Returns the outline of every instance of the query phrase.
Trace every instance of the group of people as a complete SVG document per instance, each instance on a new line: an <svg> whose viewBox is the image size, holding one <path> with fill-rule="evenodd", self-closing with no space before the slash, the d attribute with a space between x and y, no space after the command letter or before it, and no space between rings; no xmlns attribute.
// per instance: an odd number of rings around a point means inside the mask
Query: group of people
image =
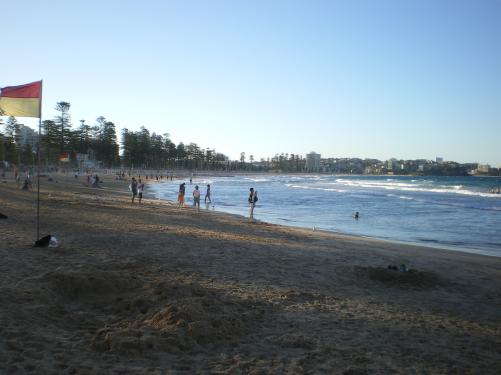
<svg viewBox="0 0 501 375"><path fill-rule="evenodd" d="M184 203L186 190L186 183L180 183L178 194L178 207L184 207ZM192 193L193 197L193 206L197 208L198 212L200 209L200 198L201 194L198 185L196 185ZM212 203L211 196L211 188L210 184L207 184L206 195L205 193L204 202L207 203ZM190 177L190 183L193 181Z"/></svg>
<svg viewBox="0 0 501 375"><path fill-rule="evenodd" d="M91 187L99 187L99 183L102 182L97 174L91 175L87 174L86 181L86 186ZM75 175L75 178L79 177L77 176L79 175Z"/></svg>
<svg viewBox="0 0 501 375"><path fill-rule="evenodd" d="M136 180L133 176L132 179L131 183L129 187L132 193L132 202L133 204L137 195L138 199L139 204L141 204L142 199L143 195L144 187L145 186L141 179Z"/></svg>
<svg viewBox="0 0 501 375"><path fill-rule="evenodd" d="M133 176L129 188L132 194L132 203L134 203L136 197L138 197L138 202L141 203L145 186L141 179L136 180ZM248 199L250 210L250 219L254 220L254 211L258 199L257 190L251 187ZM186 183L182 182L179 186L177 201L177 207L181 208L185 206ZM193 206L200 212L200 203L201 193L198 185L195 185L193 192L192 190L193 202ZM205 204L209 204L212 203L211 192L211 185L207 183L204 199ZM190 184L192 180L190 177Z"/></svg>
<svg viewBox="0 0 501 375"><path fill-rule="evenodd" d="M489 193L494 194L500 194L501 192L501 191L500 187L493 187L495 188L491 188L489 189Z"/></svg>
<svg viewBox="0 0 501 375"><path fill-rule="evenodd" d="M32 188L32 175L30 172L26 172L26 174L23 182L21 186L21 176L20 174L16 169L15 174L15 178L17 186L17 187L22 189L23 190L31 190Z"/></svg>

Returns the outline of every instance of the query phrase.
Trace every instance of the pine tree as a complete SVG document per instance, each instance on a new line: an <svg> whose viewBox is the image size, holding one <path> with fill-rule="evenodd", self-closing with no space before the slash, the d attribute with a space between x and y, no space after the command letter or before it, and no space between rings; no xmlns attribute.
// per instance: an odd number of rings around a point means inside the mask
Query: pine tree
<svg viewBox="0 0 501 375"><path fill-rule="evenodd" d="M19 124L17 120L14 116L10 116L7 121L5 125L6 148L5 152L7 160L13 163L20 164L20 152L21 154L20 145L20 128Z"/></svg>
<svg viewBox="0 0 501 375"><path fill-rule="evenodd" d="M66 146L69 142L70 137L71 119L69 113L69 111L71 104L67 102L62 101L57 103L55 109L60 112L61 112L60 116L56 116L55 123L59 126L60 132L60 140L59 145L60 151L62 154L65 150Z"/></svg>
<svg viewBox="0 0 501 375"><path fill-rule="evenodd" d="M50 120L44 120L42 123L42 141L41 148L44 152L44 158L48 164L55 163L58 159L57 155L59 151L60 147L59 141L60 139L60 129L58 125L54 121Z"/></svg>

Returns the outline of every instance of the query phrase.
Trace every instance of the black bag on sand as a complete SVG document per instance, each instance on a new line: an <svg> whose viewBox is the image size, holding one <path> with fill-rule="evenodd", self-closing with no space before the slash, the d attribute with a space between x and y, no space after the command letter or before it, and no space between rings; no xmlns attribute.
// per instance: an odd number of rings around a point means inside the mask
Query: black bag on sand
<svg viewBox="0 0 501 375"><path fill-rule="evenodd" d="M51 236L53 236L49 234L49 235L43 237L36 241L34 247L48 247L50 242Z"/></svg>
<svg viewBox="0 0 501 375"><path fill-rule="evenodd" d="M5 215L1 213L0 214L0 219L6 219L9 218Z"/></svg>

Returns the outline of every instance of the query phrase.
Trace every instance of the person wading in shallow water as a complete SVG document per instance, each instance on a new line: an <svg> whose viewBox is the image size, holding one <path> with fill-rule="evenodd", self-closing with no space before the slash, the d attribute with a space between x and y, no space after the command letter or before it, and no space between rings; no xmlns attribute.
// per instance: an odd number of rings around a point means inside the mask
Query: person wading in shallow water
<svg viewBox="0 0 501 375"><path fill-rule="evenodd" d="M132 193L132 202L133 204L136 196L137 196L138 190L138 185L136 179L133 177L130 185L130 189Z"/></svg>
<svg viewBox="0 0 501 375"><path fill-rule="evenodd" d="M196 185L194 190L193 193L193 206L197 208L198 211L200 211L200 192L199 187L200 186Z"/></svg>
<svg viewBox="0 0 501 375"><path fill-rule="evenodd" d="M183 183L181 183L179 187L178 200L178 207L184 207L185 186L185 185L184 181Z"/></svg>
<svg viewBox="0 0 501 375"><path fill-rule="evenodd" d="M211 202L211 189L210 184L207 184L207 188L204 200L205 203L207 203L207 198L209 201L210 204Z"/></svg>
<svg viewBox="0 0 501 375"><path fill-rule="evenodd" d="M138 200L140 205L143 196L144 186L145 186L144 183L142 183L141 179L139 179L138 184Z"/></svg>
<svg viewBox="0 0 501 375"><path fill-rule="evenodd" d="M252 220L254 219L253 214L256 203L258 201L257 192L258 191L254 191L254 188L250 188L250 192L248 200L248 202L250 206L250 219Z"/></svg>

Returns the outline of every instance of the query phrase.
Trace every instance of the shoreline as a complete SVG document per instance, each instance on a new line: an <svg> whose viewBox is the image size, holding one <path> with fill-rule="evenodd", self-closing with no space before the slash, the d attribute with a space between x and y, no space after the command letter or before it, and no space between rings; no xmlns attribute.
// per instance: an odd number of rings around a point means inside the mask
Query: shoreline
<svg viewBox="0 0 501 375"><path fill-rule="evenodd" d="M36 192L17 190L14 182L0 183L0 211L9 217L0 222L2 238L0 272L0 373L109 373L114 374L191 373L471 373L494 374L501 372L500 356L501 334L501 258L407 245L328 232L294 228L260 222L251 223L236 215L177 208L170 202L144 198L144 204L130 204L129 180L117 181L106 175L101 188L86 188L81 181L59 175L53 182L41 181L41 234L54 233L60 242L57 248L32 248ZM406 265L408 272L389 270L387 265Z"/></svg>
<svg viewBox="0 0 501 375"><path fill-rule="evenodd" d="M326 229L319 229L314 226L314 231L310 227L289 225L289 224L257 219L260 221L270 224L282 226L289 228L295 228L307 231L318 232L322 231L324 232L348 236L354 238L372 239L397 244L415 246L420 246L424 248L442 250L472 254L476 254L490 257L501 258L501 254L493 253L491 249L487 248L481 248L463 247L460 245L443 244L436 241L421 241L403 240L365 235ZM245 219L249 219L244 215L221 210L214 211L225 214L232 215ZM176 201L173 200L155 197L157 199L176 205ZM154 185L164 181L147 181L145 183ZM184 181L184 178L178 178L179 181ZM249 176L253 176L253 174L244 174ZM197 185L194 181L192 185ZM210 175L203 177L212 177ZM188 195L188 201L191 199ZM185 204L187 208L189 206Z"/></svg>
<svg viewBox="0 0 501 375"><path fill-rule="evenodd" d="M331 230L319 229L312 230L307 227L296 226L264 221L266 220L255 219L254 224L263 224L280 228L295 230L305 234L312 233L330 235L355 241L372 241L390 245L401 245L429 250L436 250L450 252L454 253L458 252L474 256L485 256L495 258L501 258L501 256L468 251L463 249L450 247L446 245L432 244L410 241L404 241L393 239L360 235ZM106 186L101 186L97 188L88 186L83 183L81 189L85 189L90 193L99 191L116 195L125 195L130 198L130 193L127 187L131 180L126 178L123 180L112 180L107 182L115 181L116 183L124 185L124 189L110 189ZM209 215L220 215L250 223L247 216L229 212L217 210L205 210L201 209L200 212L208 211ZM154 202L163 202L179 211L176 201L172 200L159 198L155 197L154 199L150 198L143 198L144 203L141 205L144 207ZM142 180L145 185L155 184L167 182L167 179L163 180ZM62 179L73 182L73 178L67 174L53 173ZM182 210L193 210L192 205L186 205ZM114 173L104 174L108 179L114 176ZM176 180L180 181L184 179L176 175L172 181ZM81 175L77 181L78 185L81 181ZM10 180L6 176L0 180ZM45 186L42 180L41 189ZM245 172L244 175L249 175ZM196 214L195 210L192 211Z"/></svg>

